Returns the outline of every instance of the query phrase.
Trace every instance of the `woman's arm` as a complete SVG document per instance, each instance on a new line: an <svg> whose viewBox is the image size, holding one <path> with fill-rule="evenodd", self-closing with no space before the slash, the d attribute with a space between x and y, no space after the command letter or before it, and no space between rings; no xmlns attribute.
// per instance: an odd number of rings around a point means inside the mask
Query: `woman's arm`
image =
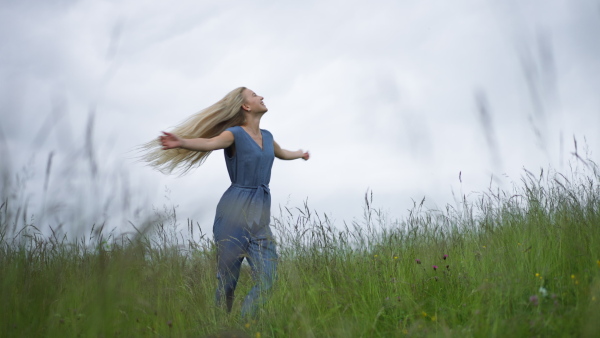
<svg viewBox="0 0 600 338"><path fill-rule="evenodd" d="M308 152L304 152L301 150L295 151L291 151L283 149L274 141L274 149L275 157L276 157L283 160L292 160L301 158L305 160L309 160L310 156Z"/></svg>
<svg viewBox="0 0 600 338"><path fill-rule="evenodd" d="M226 148L232 145L234 141L234 136L232 132L228 131L224 131L219 135L209 139L205 138L183 139L174 134L166 132L163 132L164 136L159 136L164 150L175 148L182 148L190 150L206 152Z"/></svg>

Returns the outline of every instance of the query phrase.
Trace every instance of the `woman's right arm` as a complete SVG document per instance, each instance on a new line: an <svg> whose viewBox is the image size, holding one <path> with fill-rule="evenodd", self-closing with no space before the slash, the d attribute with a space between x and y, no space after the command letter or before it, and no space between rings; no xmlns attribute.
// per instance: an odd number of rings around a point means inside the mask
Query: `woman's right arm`
<svg viewBox="0 0 600 338"><path fill-rule="evenodd" d="M234 136L232 132L228 131L224 131L220 134L210 139L206 138L183 139L174 134L166 132L163 132L164 135L160 136L160 141L164 150L176 148L182 148L190 150L206 152L226 148L232 145L234 141Z"/></svg>

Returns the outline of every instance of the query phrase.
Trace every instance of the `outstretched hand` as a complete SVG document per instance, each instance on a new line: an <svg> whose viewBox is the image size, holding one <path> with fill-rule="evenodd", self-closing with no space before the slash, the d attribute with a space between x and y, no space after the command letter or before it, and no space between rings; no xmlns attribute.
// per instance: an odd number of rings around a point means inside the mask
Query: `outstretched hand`
<svg viewBox="0 0 600 338"><path fill-rule="evenodd" d="M306 161L307 160L310 158L310 155L308 151L304 152L301 158Z"/></svg>
<svg viewBox="0 0 600 338"><path fill-rule="evenodd" d="M162 149L165 150L181 147L183 143L182 144L182 139L177 136L177 135L167 132L162 131L164 135L163 135L159 137L159 139L163 147Z"/></svg>

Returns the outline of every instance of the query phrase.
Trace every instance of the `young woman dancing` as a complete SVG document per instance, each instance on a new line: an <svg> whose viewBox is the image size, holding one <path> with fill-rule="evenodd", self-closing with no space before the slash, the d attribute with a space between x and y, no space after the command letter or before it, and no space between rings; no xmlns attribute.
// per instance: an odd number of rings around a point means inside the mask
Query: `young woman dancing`
<svg viewBox="0 0 600 338"><path fill-rule="evenodd" d="M225 305L229 313L231 309L242 262L245 256L251 267L253 277L256 283L244 300L242 307L242 317L254 316L266 293L273 286L277 264L277 254L270 227L270 210L271 200L269 186L272 165L275 157L285 160L302 159L309 160L309 153L301 150L291 151L283 149L275 142L271 133L260 128L260 120L267 111L263 98L244 86L233 90L218 102L194 115L175 128L171 133L165 132L159 138L160 142L152 141L141 147L148 152L141 158L160 171L170 173L176 170L185 173L203 163L206 158L213 150L224 149L225 161L232 185L227 189L218 203L213 228L214 239L217 247L217 281L216 300L219 305Z"/></svg>

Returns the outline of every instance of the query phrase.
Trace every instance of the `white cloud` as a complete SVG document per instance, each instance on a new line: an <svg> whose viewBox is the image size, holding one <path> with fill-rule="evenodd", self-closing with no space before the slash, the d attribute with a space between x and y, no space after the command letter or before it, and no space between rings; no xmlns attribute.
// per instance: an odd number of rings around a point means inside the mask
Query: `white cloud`
<svg viewBox="0 0 600 338"><path fill-rule="evenodd" d="M204 230L210 232L214 207L229 183L220 151L213 154L202 168L183 178L166 177L127 160L129 150L219 99L233 88L244 84L263 96L270 109L261 126L272 131L278 143L291 149L302 148L311 150L313 158L307 163L276 161L271 182L275 212L278 203L300 205L308 196L311 208L334 214L338 220L360 217L364 190L372 188L377 204L398 217L425 194L430 205L452 203L451 187L458 189L458 172L462 170L464 190L485 190L493 173L501 181L504 171L515 181L522 168L557 167L568 155L573 133L581 140L586 137L592 151L600 146L596 131L599 124L600 47L594 34L599 27L597 4L591 1L495 1L413 2L403 1L351 2L331 1L276 2L206 1L87 1L50 3L44 1L8 4L0 10L0 37L9 51L0 55L0 103L3 131L20 150L11 153L17 167L38 153L41 173L47 152L56 151L58 159L84 161L73 154L85 141L85 125L91 109L95 108L94 144L98 147L97 160L106 166L121 166L107 171L126 172L142 195L160 204L164 185L171 189L170 200L180 205L180 216L201 220ZM502 168L494 167L473 94L481 89L487 97ZM51 127L43 145L31 143L52 110ZM535 117L531 89L539 94L546 115ZM530 122L531 116L547 142L540 147ZM523 64L530 66L534 88L527 85Z"/></svg>

